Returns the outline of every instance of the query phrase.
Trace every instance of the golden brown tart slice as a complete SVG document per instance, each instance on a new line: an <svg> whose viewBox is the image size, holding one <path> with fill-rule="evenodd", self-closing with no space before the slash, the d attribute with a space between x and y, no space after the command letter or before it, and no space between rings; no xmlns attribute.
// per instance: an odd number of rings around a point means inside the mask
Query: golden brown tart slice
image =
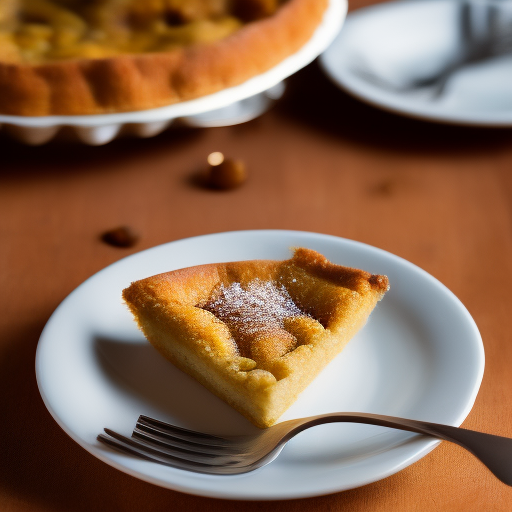
<svg viewBox="0 0 512 512"><path fill-rule="evenodd" d="M0 114L39 116L59 114L66 115L107 113L154 108L200 97L241 83L271 68L299 49L306 43L322 20L329 0L0 0Z"/></svg>
<svg viewBox="0 0 512 512"><path fill-rule="evenodd" d="M268 427L274 423L318 374L341 350L366 321L374 307L388 289L387 277L333 264L317 252L302 248L296 250L292 258L284 261L260 260L204 265L177 270L138 281L123 291L123 297L145 335L161 354L243 414L258 427Z"/></svg>

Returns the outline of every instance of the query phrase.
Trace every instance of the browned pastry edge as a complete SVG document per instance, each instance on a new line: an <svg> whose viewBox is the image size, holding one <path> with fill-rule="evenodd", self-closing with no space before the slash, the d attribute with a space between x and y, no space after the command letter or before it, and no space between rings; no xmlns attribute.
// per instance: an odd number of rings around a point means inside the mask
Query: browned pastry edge
<svg viewBox="0 0 512 512"><path fill-rule="evenodd" d="M123 291L123 296L128 302L137 303L144 300L149 295L161 298L165 297L169 300L196 305L207 299L214 287L223 282L228 285L232 282L247 282L253 279L275 279L283 266L289 266L303 269L310 275L357 292L365 293L371 291L381 297L389 288L389 281L386 275L375 275L365 271L332 263L324 256L316 251L306 248L295 248L292 259L282 261L274 260L253 260L201 265L183 268L149 277L135 282L128 288Z"/></svg>
<svg viewBox="0 0 512 512"><path fill-rule="evenodd" d="M383 294L389 289L389 281L386 275L375 275L363 270L343 266L332 263L324 256L317 252L309 249L301 248L297 248L291 261L297 266L305 270L312 275L327 280L355 291L359 291L363 287L369 284L373 290L377 291Z"/></svg>
<svg viewBox="0 0 512 512"><path fill-rule="evenodd" d="M297 51L308 41L321 21L328 4L328 0L289 0L274 16L248 24L225 39L212 44L191 46L170 52L120 56L104 59L84 59L58 62L36 65L0 63L0 114L30 116L98 114L141 110L155 108L201 97L242 83L253 77L266 71Z"/></svg>

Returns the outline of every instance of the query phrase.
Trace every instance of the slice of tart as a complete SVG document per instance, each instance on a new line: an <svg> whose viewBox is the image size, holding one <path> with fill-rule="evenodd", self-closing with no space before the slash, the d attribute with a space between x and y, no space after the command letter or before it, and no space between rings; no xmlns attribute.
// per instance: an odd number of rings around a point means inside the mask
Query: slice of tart
<svg viewBox="0 0 512 512"><path fill-rule="evenodd" d="M123 297L145 335L161 354L232 406L259 427L268 427L274 423L327 364L334 358L365 323L372 310L388 289L388 277L330 263L324 256L312 250L298 248L291 259L282 261L260 260L202 265L169 272L135 282L123 291Z"/></svg>
<svg viewBox="0 0 512 512"><path fill-rule="evenodd" d="M329 4L329 0L0 0L0 114L35 116L93 114L150 109L200 97L240 84L270 69L298 50L309 40L320 23Z"/></svg>

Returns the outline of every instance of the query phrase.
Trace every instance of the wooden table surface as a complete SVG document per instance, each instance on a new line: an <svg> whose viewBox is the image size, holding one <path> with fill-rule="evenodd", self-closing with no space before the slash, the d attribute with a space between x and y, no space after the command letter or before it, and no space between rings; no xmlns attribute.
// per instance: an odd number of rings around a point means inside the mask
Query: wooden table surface
<svg viewBox="0 0 512 512"><path fill-rule="evenodd" d="M285 502L236 502L195 497L153 486L121 473L86 453L57 426L39 397L34 372L34 357L40 332L54 309L72 290L95 272L127 255L155 245L196 235L242 229L286 229L319 232L361 241L392 252L422 267L450 288L468 308L482 333L486 355L486 369L479 395L464 427L512 437L512 342L509 327L512 302L512 131L441 126L402 118L368 107L339 91L324 77L315 62L290 79L286 97L271 111L246 125L204 130L170 130L151 140L123 139L98 148L54 143L41 147L27 147L5 138L0 138L0 411L0 510L6 512L39 511L236 511L240 510L319 511L512 511L512 489L499 482L473 456L446 442L416 464L382 481L333 495ZM251 177L239 190L218 193L198 187L191 178L212 150L245 160ZM98 239L103 231L126 224L141 234L139 243L129 250L112 247Z"/></svg>

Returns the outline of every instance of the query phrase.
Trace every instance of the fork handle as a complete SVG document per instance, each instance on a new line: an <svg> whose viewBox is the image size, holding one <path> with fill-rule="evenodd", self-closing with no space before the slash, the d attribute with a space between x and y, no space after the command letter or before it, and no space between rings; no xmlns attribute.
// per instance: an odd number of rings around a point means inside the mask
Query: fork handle
<svg viewBox="0 0 512 512"><path fill-rule="evenodd" d="M512 486L512 439L451 426L389 416L364 413L335 413L333 414L316 416L306 419L303 424L296 425L298 430L294 430L294 435L298 432L315 425L336 422L344 422L361 423L387 427L423 434L454 443L466 449L474 455L498 478L507 485Z"/></svg>

